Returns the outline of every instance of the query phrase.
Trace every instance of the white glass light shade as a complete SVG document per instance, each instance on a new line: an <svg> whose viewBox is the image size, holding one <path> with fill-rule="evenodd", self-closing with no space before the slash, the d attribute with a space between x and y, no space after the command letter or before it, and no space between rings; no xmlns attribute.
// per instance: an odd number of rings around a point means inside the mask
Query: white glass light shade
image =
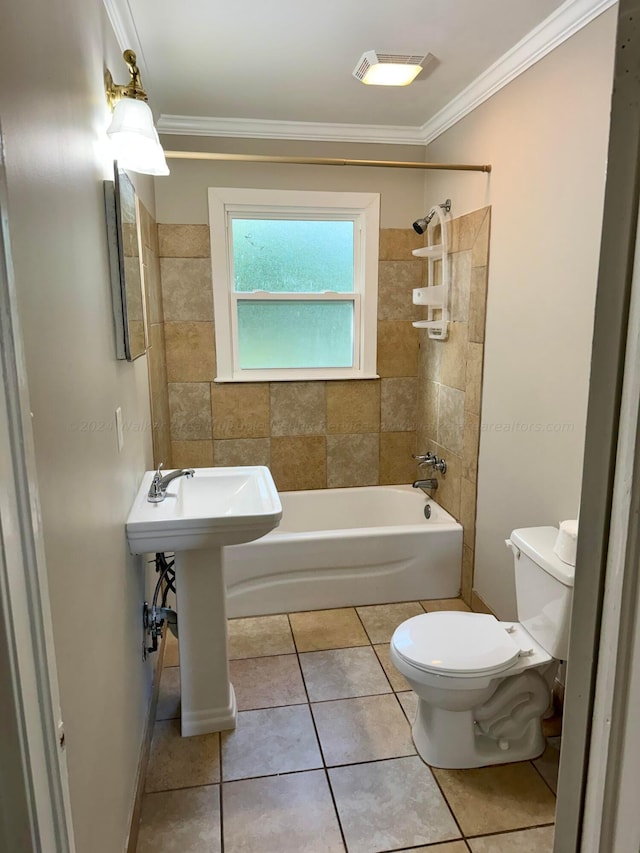
<svg viewBox="0 0 640 853"><path fill-rule="evenodd" d="M422 65L404 64L398 64L385 62L376 64L370 66L362 79L363 83L370 85L405 86L410 84L422 70Z"/></svg>
<svg viewBox="0 0 640 853"><path fill-rule="evenodd" d="M107 132L112 143L114 157L123 168L140 173L154 175L169 175L169 170L154 126L152 113L147 103L136 99L124 97L119 100L115 107L112 120Z"/></svg>

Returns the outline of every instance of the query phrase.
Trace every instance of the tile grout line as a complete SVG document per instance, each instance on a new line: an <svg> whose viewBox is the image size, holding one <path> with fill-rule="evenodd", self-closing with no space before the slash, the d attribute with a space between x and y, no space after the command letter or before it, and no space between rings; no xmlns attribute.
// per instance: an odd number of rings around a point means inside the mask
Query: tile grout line
<svg viewBox="0 0 640 853"><path fill-rule="evenodd" d="M530 761L531 764L536 772L540 777L544 783L551 792L557 801L557 790L554 790L551 785L536 765L535 762L536 761L543 756L539 756L538 759L534 759ZM547 740L545 737L545 741Z"/></svg>
<svg viewBox="0 0 640 853"><path fill-rule="evenodd" d="M313 712L301 663L296 640L289 614L287 614L287 618L294 646L305 693L307 697L307 703L323 765L323 770L333 806L345 853L348 851L346 840L335 797L331 784L325 757Z"/></svg>
<svg viewBox="0 0 640 853"><path fill-rule="evenodd" d="M416 752L396 756L344 763L345 764L325 765L314 767L306 768L299 770L293 770L262 774L254 776L247 776L225 780L224 784L235 782L259 779L276 778L276 777L293 775L320 770L330 770L362 765L369 764L375 764L407 758L419 757ZM208 783L205 785L199 785L183 786L179 788L162 789L164 791L181 790L202 787L206 787L221 783ZM153 793L160 793L163 791L154 791Z"/></svg>
<svg viewBox="0 0 640 853"><path fill-rule="evenodd" d="M473 840L477 838L485 838L500 835L507 835L518 832L525 832L534 829L539 829L551 827L555 827L555 822L547 822L519 827L503 830L496 830L484 833L479 833L467 836L468 839Z"/></svg>
<svg viewBox="0 0 640 853"><path fill-rule="evenodd" d="M363 620L356 606L354 606L353 609L359 622L363 629L371 647L374 645L368 632Z"/></svg>

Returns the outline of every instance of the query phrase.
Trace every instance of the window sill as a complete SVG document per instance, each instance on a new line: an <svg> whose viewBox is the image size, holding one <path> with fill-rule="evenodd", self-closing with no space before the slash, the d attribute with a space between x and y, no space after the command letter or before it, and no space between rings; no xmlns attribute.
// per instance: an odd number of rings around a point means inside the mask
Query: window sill
<svg viewBox="0 0 640 853"><path fill-rule="evenodd" d="M311 375L309 371L295 371L291 370L285 375L274 372L259 371L259 376L246 375L233 377L217 377L213 380L214 384L229 384L271 382L331 381L372 380L381 378L377 373L353 373L340 375L316 372Z"/></svg>

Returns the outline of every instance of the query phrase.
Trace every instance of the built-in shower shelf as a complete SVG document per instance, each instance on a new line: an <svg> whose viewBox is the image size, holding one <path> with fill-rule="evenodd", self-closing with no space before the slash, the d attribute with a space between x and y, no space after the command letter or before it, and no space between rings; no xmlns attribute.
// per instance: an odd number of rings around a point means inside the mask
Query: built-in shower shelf
<svg viewBox="0 0 640 853"><path fill-rule="evenodd" d="M422 247L412 250L412 254L416 257L438 259L443 257L445 247L441 244Z"/></svg>
<svg viewBox="0 0 640 853"><path fill-rule="evenodd" d="M443 285L413 289L413 304L437 307L442 307L446 296L445 289Z"/></svg>

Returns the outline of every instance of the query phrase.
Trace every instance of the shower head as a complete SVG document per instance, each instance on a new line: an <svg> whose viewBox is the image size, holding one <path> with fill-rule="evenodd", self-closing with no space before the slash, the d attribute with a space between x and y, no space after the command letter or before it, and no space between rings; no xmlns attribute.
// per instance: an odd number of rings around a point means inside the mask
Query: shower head
<svg viewBox="0 0 640 853"><path fill-rule="evenodd" d="M433 210L423 218L413 222L413 228L417 234L424 234L429 224L435 213L435 210Z"/></svg>
<svg viewBox="0 0 640 853"><path fill-rule="evenodd" d="M446 198L446 201L440 205L432 207L427 215L426 213L424 218L417 220L413 223L413 228L419 235L424 234L429 224L436 213L438 206L447 213L449 213L451 209L451 200Z"/></svg>

